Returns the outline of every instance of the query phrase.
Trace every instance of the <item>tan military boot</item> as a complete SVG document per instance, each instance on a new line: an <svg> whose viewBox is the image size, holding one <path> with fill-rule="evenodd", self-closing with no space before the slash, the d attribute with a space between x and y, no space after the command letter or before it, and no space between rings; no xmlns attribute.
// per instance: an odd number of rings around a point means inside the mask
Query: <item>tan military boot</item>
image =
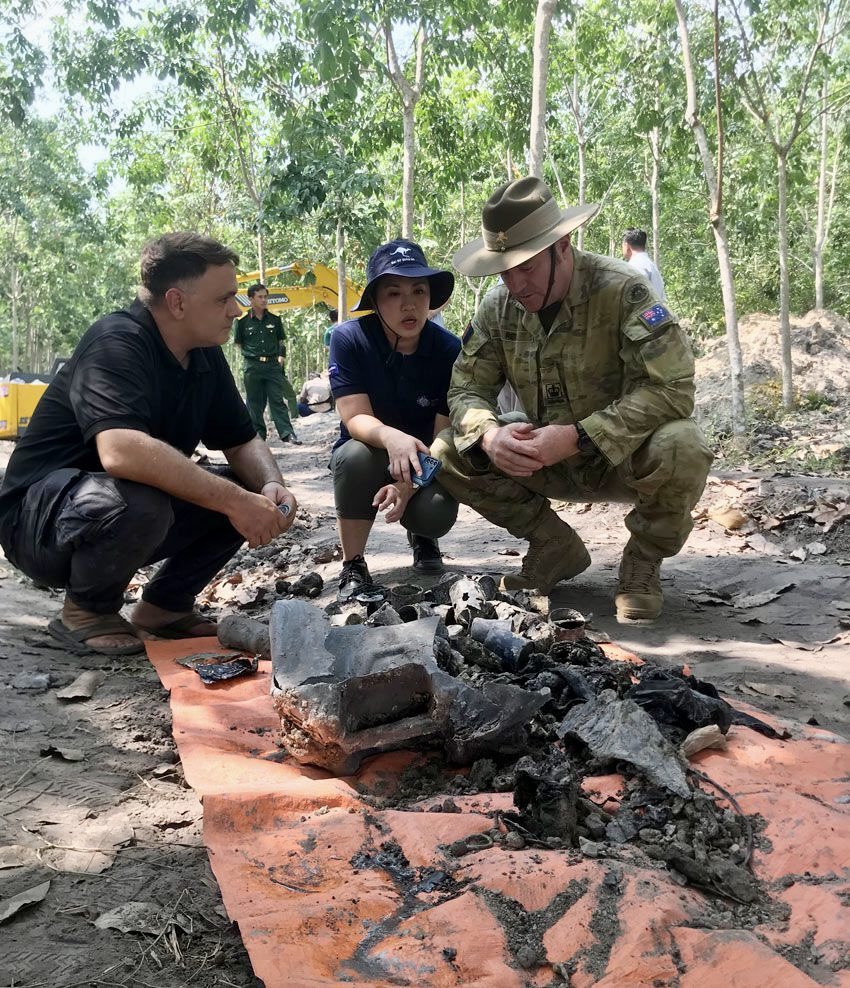
<svg viewBox="0 0 850 988"><path fill-rule="evenodd" d="M660 579L661 557L645 557L631 543L626 546L622 558L619 573L618 591L615 600L618 621L653 620L661 614L663 598Z"/></svg>
<svg viewBox="0 0 850 988"><path fill-rule="evenodd" d="M590 555L578 534L554 512L550 511L529 537L529 548L519 573L505 575L501 582L501 590L512 591L535 588L547 594L559 581L572 578L586 569L591 563Z"/></svg>

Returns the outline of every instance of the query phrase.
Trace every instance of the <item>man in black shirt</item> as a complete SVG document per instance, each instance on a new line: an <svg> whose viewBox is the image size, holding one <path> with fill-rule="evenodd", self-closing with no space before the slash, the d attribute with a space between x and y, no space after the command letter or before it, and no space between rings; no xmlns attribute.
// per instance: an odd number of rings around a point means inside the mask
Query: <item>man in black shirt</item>
<svg viewBox="0 0 850 988"><path fill-rule="evenodd" d="M237 306L236 255L223 245L193 233L172 233L148 243L142 252L140 297L127 309L107 315L90 327L37 406L27 432L12 454L0 493L0 540L9 560L39 584L67 588L62 614L49 624L51 633L73 651L120 655L143 651L137 628L168 638L215 634L215 625L192 610L196 595L244 542L263 546L290 528L297 507L267 446L256 435L220 347L228 338ZM139 567L164 559L126 623L119 615L126 586ZM224 452L230 468L204 469L189 459L199 442Z"/></svg>

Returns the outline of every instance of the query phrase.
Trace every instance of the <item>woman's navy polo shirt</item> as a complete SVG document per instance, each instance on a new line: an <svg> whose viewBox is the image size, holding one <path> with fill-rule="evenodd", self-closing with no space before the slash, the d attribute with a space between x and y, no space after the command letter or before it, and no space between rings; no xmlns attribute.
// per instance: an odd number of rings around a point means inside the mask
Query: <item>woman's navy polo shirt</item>
<svg viewBox="0 0 850 988"><path fill-rule="evenodd" d="M416 437L429 446L433 439L436 414L448 415L447 393L453 365L461 347L459 338L429 320L425 322L416 352L408 355L393 352L377 316L372 314L337 325L331 337L330 356L330 381L335 399L357 394L367 394L375 416L384 424ZM351 438L345 424L340 423L340 437L334 449Z"/></svg>

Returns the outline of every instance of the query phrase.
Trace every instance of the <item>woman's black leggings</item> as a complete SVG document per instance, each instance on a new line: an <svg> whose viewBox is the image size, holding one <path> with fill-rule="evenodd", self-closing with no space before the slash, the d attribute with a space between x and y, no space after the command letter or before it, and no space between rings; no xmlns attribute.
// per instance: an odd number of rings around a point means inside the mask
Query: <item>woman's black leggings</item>
<svg viewBox="0 0 850 988"><path fill-rule="evenodd" d="M392 480L388 471L388 454L384 449L374 448L354 439L350 439L334 451L330 465L333 477L335 501L337 516L343 519L360 520L373 520L377 514L372 502L377 491ZM446 534L454 524L458 511L458 502L435 480L412 497L400 521L403 527L414 534L436 539Z"/></svg>

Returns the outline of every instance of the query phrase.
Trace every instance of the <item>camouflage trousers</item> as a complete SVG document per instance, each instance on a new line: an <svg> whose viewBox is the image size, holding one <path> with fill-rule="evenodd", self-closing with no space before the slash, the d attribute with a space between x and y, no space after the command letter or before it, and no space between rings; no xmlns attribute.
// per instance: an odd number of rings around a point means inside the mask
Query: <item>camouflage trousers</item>
<svg viewBox="0 0 850 988"><path fill-rule="evenodd" d="M624 520L633 542L645 556L668 557L680 551L693 527L691 512L703 491L713 455L693 420L678 420L661 425L627 460L613 468L602 456L579 455L541 469L530 477L512 478L495 469L478 445L464 455L457 452L451 428L441 432L432 445L432 455L444 461L439 481L459 501L470 506L488 520L519 538L527 538L550 511L549 499L571 502L615 502L635 505ZM505 417L517 422L516 415Z"/></svg>

